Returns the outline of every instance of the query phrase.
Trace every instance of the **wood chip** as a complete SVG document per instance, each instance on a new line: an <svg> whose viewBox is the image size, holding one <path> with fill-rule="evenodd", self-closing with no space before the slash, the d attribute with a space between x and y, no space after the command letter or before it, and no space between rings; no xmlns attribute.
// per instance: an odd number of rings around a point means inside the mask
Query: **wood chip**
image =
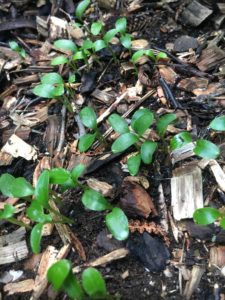
<svg viewBox="0 0 225 300"><path fill-rule="evenodd" d="M16 293L21 293L28 292L32 290L34 285L34 280L32 279L28 279L23 281L10 283L5 285L3 289L5 291L3 292L8 292L8 295L12 295ZM18 295L17 297L19 297Z"/></svg>
<svg viewBox="0 0 225 300"><path fill-rule="evenodd" d="M190 280L186 283L185 289L183 295L186 298L184 299L190 300L194 292L198 287L203 274L204 274L205 270L205 268L201 266L195 265L194 265L192 269L191 276Z"/></svg>
<svg viewBox="0 0 225 300"><path fill-rule="evenodd" d="M218 66L219 66L225 62L225 51L224 51L215 45L214 45L203 50L201 55L197 62L197 64L198 68L202 71L208 71L212 70Z"/></svg>
<svg viewBox="0 0 225 300"><path fill-rule="evenodd" d="M179 220L188 218L192 218L195 210L203 207L203 197L202 182L202 178L201 169L196 165L191 164L175 169L173 172L174 177L171 180L171 185L172 205L173 215L176 220Z"/></svg>
<svg viewBox="0 0 225 300"><path fill-rule="evenodd" d="M23 241L16 242L7 246L0 247L0 265L6 264L22 260L27 257L29 253L27 245L25 240Z"/></svg>
<svg viewBox="0 0 225 300"><path fill-rule="evenodd" d="M195 155L193 151L195 144L193 143L188 143L182 147L175 150L171 152L171 159L173 164L175 164L177 162L185 159Z"/></svg>
<svg viewBox="0 0 225 300"><path fill-rule="evenodd" d="M209 165L212 172L217 182L217 183L222 191L225 192L225 174L221 167L216 160L210 160Z"/></svg>
<svg viewBox="0 0 225 300"><path fill-rule="evenodd" d="M106 182L100 181L94 178L89 178L87 181L87 185L91 188L101 193L103 196L108 197L112 196L113 194L113 186L109 184Z"/></svg>

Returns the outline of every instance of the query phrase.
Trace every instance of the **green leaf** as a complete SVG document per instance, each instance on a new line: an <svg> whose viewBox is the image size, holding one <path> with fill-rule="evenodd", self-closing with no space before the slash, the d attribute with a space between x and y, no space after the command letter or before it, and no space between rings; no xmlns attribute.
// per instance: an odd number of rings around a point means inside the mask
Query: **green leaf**
<svg viewBox="0 0 225 300"><path fill-rule="evenodd" d="M102 40L98 40L94 42L94 48L95 52L99 51L105 48L106 48L106 43Z"/></svg>
<svg viewBox="0 0 225 300"><path fill-rule="evenodd" d="M74 83L76 81L76 77L73 73L72 75L70 75L68 79L68 83Z"/></svg>
<svg viewBox="0 0 225 300"><path fill-rule="evenodd" d="M203 225L207 225L213 223L221 216L220 212L216 209L209 207L204 207L206 208L201 208L196 210L194 213L193 217L195 222L198 224Z"/></svg>
<svg viewBox="0 0 225 300"><path fill-rule="evenodd" d="M126 34L122 36L121 35L120 40L121 44L127 49L130 49L131 47L131 36L130 34Z"/></svg>
<svg viewBox="0 0 225 300"><path fill-rule="evenodd" d="M71 271L71 275L70 273L65 280L63 286L63 288L65 292L69 297L70 299L83 300L85 299L85 296L82 288L80 284L76 278Z"/></svg>
<svg viewBox="0 0 225 300"><path fill-rule="evenodd" d="M139 134L140 136L143 135L146 130L152 125L154 118L154 117L153 113L149 110L144 108L145 109L140 109L136 111L132 117L131 123L131 127L133 128L135 132Z"/></svg>
<svg viewBox="0 0 225 300"><path fill-rule="evenodd" d="M68 170L61 168L54 168L49 171L50 180L50 184L63 184L68 180L70 179L70 172Z"/></svg>
<svg viewBox="0 0 225 300"><path fill-rule="evenodd" d="M42 229L44 224L40 223L38 224L36 224L32 229L30 236L30 243L33 253L37 254L40 253L40 245L42 234Z"/></svg>
<svg viewBox="0 0 225 300"><path fill-rule="evenodd" d="M40 223L47 223L52 221L52 218L50 214L44 214L44 210L43 207L38 201L34 200L30 203L32 204L27 208L26 212L28 217L33 221Z"/></svg>
<svg viewBox="0 0 225 300"><path fill-rule="evenodd" d="M115 27L118 31L119 32L122 34L125 34L126 31L127 21L125 17L121 17L123 18L118 19L115 24Z"/></svg>
<svg viewBox="0 0 225 300"><path fill-rule="evenodd" d="M156 56L156 61L165 60L169 59L168 58L167 54L163 52L158 52Z"/></svg>
<svg viewBox="0 0 225 300"><path fill-rule="evenodd" d="M61 39L54 42L54 47L68 51L75 52L77 50L77 46L76 45L73 41L66 39Z"/></svg>
<svg viewBox="0 0 225 300"><path fill-rule="evenodd" d="M13 41L10 41L9 44L10 48L14 51L19 52L20 51L20 47L17 42Z"/></svg>
<svg viewBox="0 0 225 300"><path fill-rule="evenodd" d="M48 170L44 170L40 176L39 176L36 187L35 186L35 191L34 195L35 197L35 201L38 201L39 204L44 207L48 207L49 195L49 172Z"/></svg>
<svg viewBox="0 0 225 300"><path fill-rule="evenodd" d="M19 198L21 198L33 195L34 193L34 189L32 185L24 178L23 177L15 178L9 174L3 174L0 178L0 189L3 195L10 197Z"/></svg>
<svg viewBox="0 0 225 300"><path fill-rule="evenodd" d="M225 228L225 218L224 218L220 220L220 225L224 230Z"/></svg>
<svg viewBox="0 0 225 300"><path fill-rule="evenodd" d="M166 114L160 117L156 125L156 128L158 133L160 137L163 137L166 132L168 125L173 122L177 118L175 114L169 113L171 114Z"/></svg>
<svg viewBox="0 0 225 300"><path fill-rule="evenodd" d="M79 60L83 60L85 57L84 52L80 51L77 51L73 56L73 58L72 56L73 61Z"/></svg>
<svg viewBox="0 0 225 300"><path fill-rule="evenodd" d="M37 85L32 91L35 95L44 98L54 98L60 96L64 94L64 85L62 84L55 86L51 84L39 84L41 85Z"/></svg>
<svg viewBox="0 0 225 300"><path fill-rule="evenodd" d="M58 84L64 84L63 78L57 73L54 72L46 74L45 75L41 77L41 83L44 84L53 84L51 85Z"/></svg>
<svg viewBox="0 0 225 300"><path fill-rule="evenodd" d="M52 66L66 64L68 63L68 61L67 57L66 57L62 55L60 56L58 56L54 58L51 60L51 64Z"/></svg>
<svg viewBox="0 0 225 300"><path fill-rule="evenodd" d="M80 2L77 7L75 13L76 17L81 21L82 21L83 15L85 11L89 5L90 4L90 0L84 0Z"/></svg>
<svg viewBox="0 0 225 300"><path fill-rule="evenodd" d="M221 117L214 118L210 123L209 127L213 129L213 130L224 131L225 131L225 116L221 116Z"/></svg>
<svg viewBox="0 0 225 300"><path fill-rule="evenodd" d="M130 175L134 176L138 173L141 162L141 157L139 153L138 155L134 155L130 157L129 158L127 161L128 168Z"/></svg>
<svg viewBox="0 0 225 300"><path fill-rule="evenodd" d="M115 113L109 116L108 120L112 128L117 132L121 134L129 132L129 128L127 123L122 117Z"/></svg>
<svg viewBox="0 0 225 300"><path fill-rule="evenodd" d="M93 42L92 41L88 39L89 40L85 40L82 45L82 49L86 49L84 50L88 49L92 49L93 47Z"/></svg>
<svg viewBox="0 0 225 300"><path fill-rule="evenodd" d="M84 167L86 166L82 164L78 164L77 166L73 168L71 172L71 176L74 182L77 182L78 178L84 173L86 167Z"/></svg>
<svg viewBox="0 0 225 300"><path fill-rule="evenodd" d="M86 134L80 137L78 145L78 148L80 152L84 152L88 150L92 145L94 142L96 137L96 133L92 134Z"/></svg>
<svg viewBox="0 0 225 300"><path fill-rule="evenodd" d="M7 173L5 174L3 174L0 178L0 190L3 195L9 197L13 197L13 186L15 179L13 176Z"/></svg>
<svg viewBox="0 0 225 300"><path fill-rule="evenodd" d="M140 58L144 55L145 55L145 50L139 50L137 51L132 55L131 60L133 64L136 64Z"/></svg>
<svg viewBox="0 0 225 300"><path fill-rule="evenodd" d="M183 132L176 134L170 141L170 147L172 151L176 149L180 148L189 143L192 142L192 138L189 132Z"/></svg>
<svg viewBox="0 0 225 300"><path fill-rule="evenodd" d="M114 153L122 152L129 148L130 146L134 144L138 141L138 137L135 135L131 133L126 133L124 134L123 134L113 143L111 148Z"/></svg>
<svg viewBox="0 0 225 300"><path fill-rule="evenodd" d="M97 22L92 23L91 28L91 33L94 35L98 35L100 33L103 26L102 22L99 21Z"/></svg>
<svg viewBox="0 0 225 300"><path fill-rule="evenodd" d="M116 37L115 36L118 32L118 30L116 29L112 29L110 30L104 35L103 39L106 44L108 44L112 39L112 38Z"/></svg>
<svg viewBox="0 0 225 300"><path fill-rule="evenodd" d="M107 227L114 237L118 240L124 240L128 238L129 232L128 220L126 216L123 211L119 208L115 207L117 208L113 208L112 212L108 213L106 216L106 223Z"/></svg>
<svg viewBox="0 0 225 300"><path fill-rule="evenodd" d="M149 49L148 50L144 50L144 54L149 57L154 61L156 60L156 58L153 51Z"/></svg>
<svg viewBox="0 0 225 300"><path fill-rule="evenodd" d="M58 291L62 288L65 280L70 274L72 269L71 262L65 259L63 259L55 263L48 269L47 276L48 281L52 284L55 290Z"/></svg>
<svg viewBox="0 0 225 300"><path fill-rule="evenodd" d="M14 208L11 204L7 204L7 202L4 206L4 209L2 210L0 210L0 220L3 219L7 219L12 217L15 211L15 206Z"/></svg>
<svg viewBox="0 0 225 300"><path fill-rule="evenodd" d="M82 202L85 207L91 210L98 211L102 211L107 209L111 209L112 207L110 203L98 192L92 189L86 189L82 196Z"/></svg>
<svg viewBox="0 0 225 300"><path fill-rule="evenodd" d="M80 114L79 114L83 124L87 127L92 129L96 129L97 125L97 117L93 109L92 108L87 106L88 107L84 107L80 112Z"/></svg>
<svg viewBox="0 0 225 300"><path fill-rule="evenodd" d="M100 272L97 269L93 268L88 268L82 272L82 285L85 291L89 296L94 298L97 296L104 296L108 293L107 292L105 281L102 276Z"/></svg>
<svg viewBox="0 0 225 300"><path fill-rule="evenodd" d="M196 145L194 149L193 150L194 153L199 156L206 159L214 159L218 157L220 153L220 150L218 146L211 142L207 140L201 139L196 141Z"/></svg>
<svg viewBox="0 0 225 300"><path fill-rule="evenodd" d="M150 164L152 161L152 159L153 155L157 148L157 143L155 142L149 141L145 141L141 146L141 157L142 161L146 164Z"/></svg>

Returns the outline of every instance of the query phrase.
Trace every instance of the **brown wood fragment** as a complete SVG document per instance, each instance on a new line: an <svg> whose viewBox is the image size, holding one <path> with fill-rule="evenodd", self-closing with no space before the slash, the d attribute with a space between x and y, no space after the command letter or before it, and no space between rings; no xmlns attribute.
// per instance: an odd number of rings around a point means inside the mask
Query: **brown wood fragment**
<svg viewBox="0 0 225 300"><path fill-rule="evenodd" d="M20 85L29 84L35 82L39 82L40 80L40 78L38 74L32 74L34 75L30 75L21 77L17 77L17 78L13 80L13 83L16 85Z"/></svg>
<svg viewBox="0 0 225 300"><path fill-rule="evenodd" d="M56 149L58 142L59 133L60 127L60 120L58 116L56 115L50 115L52 116L48 116L48 121L44 136L43 140L46 146L51 157L53 157L54 152Z"/></svg>
<svg viewBox="0 0 225 300"><path fill-rule="evenodd" d="M204 275L205 269L205 268L201 266L195 265L194 265L192 269L191 276L190 280L187 282L185 287L183 295L186 298L184 299L190 300L194 292L198 287L201 280L203 273Z"/></svg>
<svg viewBox="0 0 225 300"><path fill-rule="evenodd" d="M17 92L17 86L13 84L14 85L12 85L8 88L3 91L0 95L0 101L4 101L5 97L12 95L16 90Z"/></svg>
<svg viewBox="0 0 225 300"><path fill-rule="evenodd" d="M212 172L215 178L218 185L223 192L225 192L225 174L221 167L216 160L210 160L209 165Z"/></svg>
<svg viewBox="0 0 225 300"><path fill-rule="evenodd" d="M175 84L176 81L178 77L178 75L172 68L167 66L159 65L159 72L162 78L164 78L164 79L167 83L168 84Z"/></svg>
<svg viewBox="0 0 225 300"><path fill-rule="evenodd" d="M173 171L173 177L171 180L171 187L172 205L173 215L176 220L179 220L188 218L192 218L195 210L203 207L203 197L202 180L201 169L197 165L189 164L178 168Z"/></svg>
<svg viewBox="0 0 225 300"><path fill-rule="evenodd" d="M224 51L215 45L214 45L203 50L201 55L197 62L197 64L198 68L202 71L209 71L224 63L225 61L225 51Z"/></svg>
<svg viewBox="0 0 225 300"><path fill-rule="evenodd" d="M15 131L15 129L12 129L4 130L2 134L2 143L5 144L9 138L13 133L16 133L16 135L20 138L25 141L28 140L28 139L31 131L32 130L28 127L23 126L19 128Z"/></svg>
<svg viewBox="0 0 225 300"><path fill-rule="evenodd" d="M174 164L177 162L193 156L195 155L193 151L195 144L193 143L189 143L180 148L176 149L175 150L171 152L171 157L173 165Z"/></svg>
<svg viewBox="0 0 225 300"><path fill-rule="evenodd" d="M210 248L210 252L209 267L213 269L218 268L216 269L224 267L225 263L225 246L219 246L217 247L212 247Z"/></svg>
<svg viewBox="0 0 225 300"><path fill-rule="evenodd" d="M115 260L121 259L125 257L129 254L129 250L125 248L121 248L116 250L115 250L103 256L98 258L95 260L73 268L73 273L77 273L81 272L82 268L87 267L95 267L109 263Z"/></svg>
<svg viewBox="0 0 225 300"><path fill-rule="evenodd" d="M34 280L32 279L25 279L27 280L22 280L24 281L10 283L5 285L3 289L5 291L3 292L8 292L8 295L12 295L17 293L21 293L28 292L32 290L34 286Z"/></svg>
<svg viewBox="0 0 225 300"><path fill-rule="evenodd" d="M113 193L113 186L109 184L106 182L100 181L97 179L93 178L89 178L87 181L87 185L91 188L101 193L103 196L108 197L112 197Z"/></svg>
<svg viewBox="0 0 225 300"><path fill-rule="evenodd" d="M209 80L206 78L194 77L190 77L192 78L187 78L180 80L177 86L179 88L183 90L191 92L195 89L200 89L205 90L208 86Z"/></svg>

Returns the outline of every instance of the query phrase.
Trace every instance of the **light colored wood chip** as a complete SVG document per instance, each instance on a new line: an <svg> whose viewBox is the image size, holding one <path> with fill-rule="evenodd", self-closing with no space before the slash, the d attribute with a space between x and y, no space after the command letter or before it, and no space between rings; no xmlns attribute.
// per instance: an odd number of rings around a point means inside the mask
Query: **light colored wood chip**
<svg viewBox="0 0 225 300"><path fill-rule="evenodd" d="M18 260L22 260L27 257L29 252L28 249L26 242L27 241L21 241L16 243L3 247L0 248L0 265L6 264L18 261Z"/></svg>
<svg viewBox="0 0 225 300"><path fill-rule="evenodd" d="M6 235L0 236L0 247L2 247L6 245L12 245L20 241L24 238L25 238L26 232L25 228L24 227L20 227L20 228L11 233ZM8 203L10 203L9 201ZM12 202L11 204L13 204Z"/></svg>
<svg viewBox="0 0 225 300"><path fill-rule="evenodd" d="M186 283L185 289L183 295L187 300L191 299L192 295L197 288L198 288L201 278L205 271L205 268L201 266L195 265L194 265L192 269L191 276L190 280Z"/></svg>
<svg viewBox="0 0 225 300"><path fill-rule="evenodd" d="M177 162L193 156L195 155L193 151L195 144L193 143L188 143L182 147L175 150L171 152L171 159L173 164L175 164Z"/></svg>
<svg viewBox="0 0 225 300"><path fill-rule="evenodd" d="M209 165L212 172L217 182L217 183L222 191L225 192L225 174L222 169L221 167L216 160L210 160Z"/></svg>
<svg viewBox="0 0 225 300"><path fill-rule="evenodd" d="M3 289L5 291L3 292L8 292L8 295L12 295L16 293L21 293L28 292L32 290L34 285L34 280L32 279L28 279L23 281L10 283L5 285Z"/></svg>
<svg viewBox="0 0 225 300"><path fill-rule="evenodd" d="M112 196L113 190L113 186L109 184L106 182L100 181L94 178L89 178L87 181L87 185L91 188L99 192L104 196L107 197Z"/></svg>
<svg viewBox="0 0 225 300"><path fill-rule="evenodd" d="M192 218L195 210L203 207L203 197L202 178L201 169L196 165L188 164L190 165L183 166L174 170L173 173L174 177L171 179L171 183L172 205L173 215L176 220L179 220L188 218Z"/></svg>

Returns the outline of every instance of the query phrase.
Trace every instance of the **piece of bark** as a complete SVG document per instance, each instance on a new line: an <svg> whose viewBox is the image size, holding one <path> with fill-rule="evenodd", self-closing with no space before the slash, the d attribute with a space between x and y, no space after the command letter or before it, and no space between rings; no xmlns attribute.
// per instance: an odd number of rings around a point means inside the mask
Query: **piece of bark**
<svg viewBox="0 0 225 300"><path fill-rule="evenodd" d="M111 94L112 93L103 90L99 90L97 87L92 93L91 96L95 97L97 99L103 103L110 104L112 103L115 98L115 95Z"/></svg>
<svg viewBox="0 0 225 300"><path fill-rule="evenodd" d="M209 9L208 7L204 6L197 1L194 0L185 8L181 16L182 22L183 22L194 27L197 27L213 13L213 10Z"/></svg>
<svg viewBox="0 0 225 300"><path fill-rule="evenodd" d="M185 289L183 295L186 298L184 299L190 300L194 292L198 287L201 280L203 273L204 275L205 269L205 268L201 266L195 265L194 265L192 269L191 276L190 280L186 283Z"/></svg>
<svg viewBox="0 0 225 300"><path fill-rule="evenodd" d="M109 184L106 182L100 181L97 179L93 178L89 178L88 180L87 178L87 185L91 188L101 193L103 196L108 197L112 197L113 195L113 186Z"/></svg>
<svg viewBox="0 0 225 300"><path fill-rule="evenodd" d="M190 36L184 35L181 36L175 40L174 45L173 51L174 50L176 52L185 52L190 50L188 49L196 49L198 47L198 43L196 39Z"/></svg>
<svg viewBox="0 0 225 300"><path fill-rule="evenodd" d="M218 185L223 192L225 192L225 174L221 167L216 160L210 160L209 165L212 172L216 180Z"/></svg>
<svg viewBox="0 0 225 300"><path fill-rule="evenodd" d="M52 115L48 117L48 121L44 136L43 140L50 155L52 157L55 150L57 146L59 134L60 125L60 121L59 117L55 115Z"/></svg>
<svg viewBox="0 0 225 300"><path fill-rule="evenodd" d="M195 144L191 142L192 143L189 143L180 148L176 149L175 150L171 152L171 159L173 164L175 164L177 162L193 156L195 155L193 151Z"/></svg>
<svg viewBox="0 0 225 300"><path fill-rule="evenodd" d="M125 213L131 216L141 216L147 218L151 213L153 216L157 216L158 214L153 203L152 199L145 189L136 183L125 181L122 186L123 190L122 191L122 195L120 199L120 204Z"/></svg>
<svg viewBox="0 0 225 300"><path fill-rule="evenodd" d="M4 130L2 133L2 143L5 144L10 137L14 133L20 138L25 141L28 140L31 130L29 127L22 126L20 127L16 130L16 133L15 131L15 128L13 129Z"/></svg>
<svg viewBox="0 0 225 300"><path fill-rule="evenodd" d="M159 65L159 72L161 76L165 80L167 84L175 84L176 80L177 82L178 75L171 67L167 66L163 66Z"/></svg>
<svg viewBox="0 0 225 300"><path fill-rule="evenodd" d="M177 86L179 88L186 91L191 92L195 89L202 89L203 91L208 87L209 81L207 78L193 77L189 78L187 78L180 80Z"/></svg>
<svg viewBox="0 0 225 300"><path fill-rule="evenodd" d="M178 168L173 171L173 177L171 180L171 193L172 201L171 206L172 204L173 215L176 220L179 220L188 218L192 218L195 210L203 207L203 199L202 178L201 169L197 165L193 165L189 164L182 167Z"/></svg>
<svg viewBox="0 0 225 300"><path fill-rule="evenodd" d="M17 261L22 260L28 256L29 251L25 240L23 241L16 242L7 246L0 247L0 265L5 264L12 263Z"/></svg>
<svg viewBox="0 0 225 300"><path fill-rule="evenodd" d="M32 279L27 279L22 281L10 283L5 285L3 289L5 291L3 292L8 292L8 295L11 295L19 293L23 293L28 292L32 290L34 286L34 280ZM18 295L17 297L19 297Z"/></svg>
<svg viewBox="0 0 225 300"><path fill-rule="evenodd" d="M209 267L213 269L223 268L221 267L225 266L225 246L219 246L217 247L212 247L210 248L210 252Z"/></svg>
<svg viewBox="0 0 225 300"><path fill-rule="evenodd" d="M214 69L218 66L222 65L225 61L225 51L224 51L215 45L212 46L207 48L203 50L201 55L196 63L198 68L202 71L209 71Z"/></svg>

